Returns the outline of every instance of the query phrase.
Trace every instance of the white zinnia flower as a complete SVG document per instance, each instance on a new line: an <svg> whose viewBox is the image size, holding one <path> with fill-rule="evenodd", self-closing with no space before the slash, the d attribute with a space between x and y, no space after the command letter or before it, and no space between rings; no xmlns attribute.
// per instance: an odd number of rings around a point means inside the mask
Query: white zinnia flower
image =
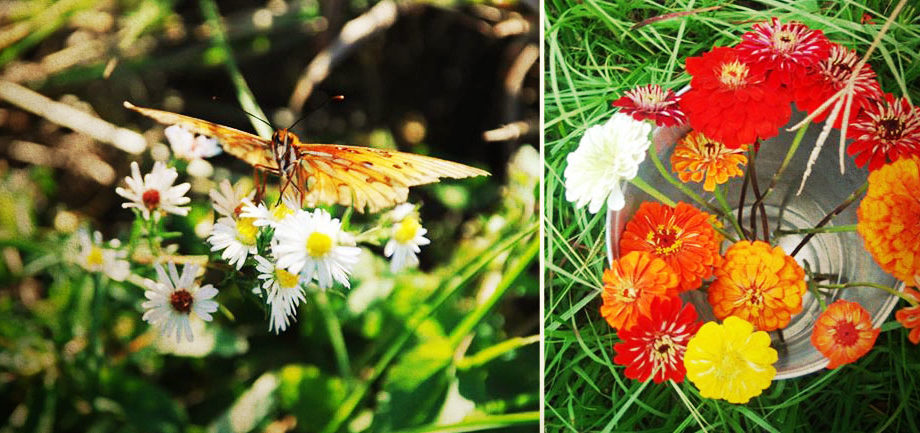
<svg viewBox="0 0 920 433"><path fill-rule="evenodd" d="M616 113L604 124L590 127L585 133L580 141L578 148L567 156L568 164L564 172L566 193L566 199L571 202L575 202L575 207L580 208L587 204L589 213L597 213L605 201L609 210L619 210L626 204L621 188L622 182L634 178L650 144L649 135L651 131L651 124L636 120L627 114Z"/></svg>
<svg viewBox="0 0 920 433"><path fill-rule="evenodd" d="M257 255L254 259L258 262L256 267L259 273L258 279L262 280L261 286L267 295L266 301L271 307L269 330L278 333L285 330L296 315L296 309L300 302L305 301L304 291L300 283L300 275L286 270L277 266L269 260Z"/></svg>
<svg viewBox="0 0 920 433"><path fill-rule="evenodd" d="M178 172L173 168L167 168L163 162L156 162L151 172L141 177L138 162L131 162L132 175L124 179L128 188L117 187L115 193L131 201L122 204L123 208L138 208L145 219L149 219L152 213L171 213L183 216L187 215L189 208L180 206L190 202L189 198L184 195L190 188L190 183L183 183L173 187L173 183L178 176Z"/></svg>
<svg viewBox="0 0 920 433"><path fill-rule="evenodd" d="M174 263L170 262L168 265L169 275L159 263L155 266L159 281L145 280L146 291L145 295L148 300L141 305L146 311L141 319L161 328L161 335L171 334L175 332L177 342L180 342L183 332L189 342L193 341L193 335L189 321L189 315L193 313L204 321L212 321L211 313L217 311L218 303L212 299L217 295L218 291L212 285L198 286L194 278L200 266L192 264L185 265L180 277Z"/></svg>
<svg viewBox="0 0 920 433"><path fill-rule="evenodd" d="M270 208L266 207L265 203L254 204L250 199L244 199L240 215L242 217L254 218L254 225L258 227L268 226L274 228L284 219L290 215L294 214L296 210L300 209L297 200L289 195L285 195L280 202Z"/></svg>
<svg viewBox="0 0 920 433"><path fill-rule="evenodd" d="M301 273L305 281L316 279L319 287L324 289L332 287L334 279L346 287L350 287L348 276L351 267L357 263L361 249L346 244L353 243L353 238L347 233L341 231L341 222L337 219L333 219L329 213L322 209L317 209L312 212L297 209L294 214L287 217L278 224L274 234L276 244L272 245L273 255L278 258L277 265L293 273Z"/></svg>
<svg viewBox="0 0 920 433"><path fill-rule="evenodd" d="M243 204L244 200L250 199L254 196L255 191L246 192L240 183L234 186L232 186L229 180L225 179L218 185L219 189L212 189L209 193L214 209L220 215L233 218L237 218L238 214L237 210Z"/></svg>
<svg viewBox="0 0 920 433"><path fill-rule="evenodd" d="M79 265L90 272L101 272L113 280L118 281L123 281L130 274L130 264L125 258L128 252L114 249L105 248L101 233L97 231L93 233L92 239L85 230L80 230L77 235L79 244L79 250L77 254L77 260Z"/></svg>
<svg viewBox="0 0 920 433"><path fill-rule="evenodd" d="M221 149L216 138L194 134L178 124L167 127L164 131L164 133L176 157L182 159L191 160L211 157L221 153Z"/></svg>
<svg viewBox="0 0 920 433"><path fill-rule="evenodd" d="M413 205L405 203L393 209L391 215L395 222L392 231L392 237L385 246L384 253L386 257L392 257L390 268L394 273L407 266L415 266L419 263L416 254L420 252L420 246L429 244L430 240L425 237L427 230L420 225L418 218L415 214Z"/></svg>
<svg viewBox="0 0 920 433"><path fill-rule="evenodd" d="M244 218L234 219L230 217L221 217L214 226L210 235L207 240L212 246L211 251L223 251L221 258L228 261L231 266L235 266L237 270L241 269L245 262L248 255L257 253L257 240L260 229L254 225L255 220L251 218Z"/></svg>

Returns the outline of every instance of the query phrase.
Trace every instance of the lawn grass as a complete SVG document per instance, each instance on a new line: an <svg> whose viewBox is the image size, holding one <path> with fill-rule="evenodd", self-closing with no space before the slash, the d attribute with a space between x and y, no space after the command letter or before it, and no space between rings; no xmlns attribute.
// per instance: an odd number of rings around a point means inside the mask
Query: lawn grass
<svg viewBox="0 0 920 433"><path fill-rule="evenodd" d="M916 413L920 406L920 394L916 387L920 372L920 349L907 341L907 333L892 317L885 325L873 351L857 362L834 371L826 370L795 379L778 381L745 406L702 398L689 382L675 386L645 384L623 377L623 368L612 363L615 333L599 315L601 276L606 264L604 215L575 209L564 198L563 173L566 155L575 149L584 130L607 119L614 111L609 104L632 86L650 83L678 89L690 82L683 70L684 58L703 53L715 45L733 45L752 23L776 16L784 20L797 20L824 31L830 39L864 53L894 5L878 1L816 2L751 1L731 3L711 1L648 1L546 0L545 5L545 219L545 431L700 431L771 432L826 431L841 432L920 431ZM913 101L920 101L920 31L917 5L907 5L870 60L884 91L906 95ZM712 7L719 8L657 22L631 30L633 25L653 16ZM862 24L866 14L874 24ZM801 144L810 151L811 143Z"/></svg>

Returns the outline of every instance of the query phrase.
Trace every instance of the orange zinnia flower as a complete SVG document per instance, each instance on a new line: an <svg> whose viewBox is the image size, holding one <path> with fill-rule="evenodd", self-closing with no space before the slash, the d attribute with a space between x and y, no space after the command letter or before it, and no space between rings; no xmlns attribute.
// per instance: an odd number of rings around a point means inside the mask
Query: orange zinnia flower
<svg viewBox="0 0 920 433"><path fill-rule="evenodd" d="M881 329L872 327L869 313L859 303L838 299L825 310L817 319L811 338L811 343L815 347L830 360L827 369L835 369L841 365L853 362L867 353L873 346Z"/></svg>
<svg viewBox="0 0 920 433"><path fill-rule="evenodd" d="M675 208L652 202L643 202L635 214L626 226L620 245L621 255L633 251L646 251L663 260L680 276L680 292L700 288L703 279L712 276L713 266L717 266L721 261L718 248L723 238L711 227L711 215L701 211L686 203L678 203Z"/></svg>
<svg viewBox="0 0 920 433"><path fill-rule="evenodd" d="M865 246L882 269L903 281L911 281L914 275L920 274L920 203L917 199L917 193L920 189L920 160L916 156L898 160L870 173L868 192L860 204L857 213L858 220L857 231L864 240Z"/></svg>
<svg viewBox="0 0 920 433"><path fill-rule="evenodd" d="M897 321L905 328L910 330L908 338L914 344L920 343L920 292L910 288L905 288L903 294L914 301L907 307L905 307L896 312L895 316ZM919 282L920 278L915 277L915 282Z"/></svg>
<svg viewBox="0 0 920 433"><path fill-rule="evenodd" d="M740 241L731 246L726 252L723 264L715 270L716 279L708 288L708 298L715 316L721 320L729 316L734 316L750 321L758 330L769 331L784 328L789 324L792 315L799 313L802 309L802 297L806 290L804 271L780 246L773 247L762 241Z"/></svg>
<svg viewBox="0 0 920 433"><path fill-rule="evenodd" d="M645 252L630 252L614 262L610 269L605 270L603 277L604 289L602 296L603 302L600 311L612 328L619 329L630 329L636 324L640 315L649 315L651 302L656 298L665 298L677 296L678 277L666 262Z"/></svg>
<svg viewBox="0 0 920 433"><path fill-rule="evenodd" d="M714 191L717 184L725 184L730 177L742 176L743 172L737 165L746 165L747 159L744 153L748 145L743 145L738 148L728 148L721 143L710 139L698 131L692 131L677 143L671 158L672 169L677 173L681 181L686 182L690 181L701 182L705 175L704 191Z"/></svg>

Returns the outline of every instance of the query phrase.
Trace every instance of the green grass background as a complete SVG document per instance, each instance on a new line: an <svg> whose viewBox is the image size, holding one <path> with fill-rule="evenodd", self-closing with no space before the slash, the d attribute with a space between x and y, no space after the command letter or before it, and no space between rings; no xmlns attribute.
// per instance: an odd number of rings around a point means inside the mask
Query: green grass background
<svg viewBox="0 0 920 433"><path fill-rule="evenodd" d="M683 69L684 58L705 52L715 45L734 45L753 23L775 16L785 20L797 20L824 31L830 39L864 53L896 2L878 1L646 1L546 0L545 5L545 211L545 431L622 431L845 432L920 431L920 392L916 389L920 372L920 349L907 341L907 333L891 316L873 350L858 362L833 371L826 370L797 379L779 381L745 406L701 398L693 385L645 385L622 376L623 367L612 364L615 333L599 315L601 276L606 264L604 213L592 215L564 200L565 155L575 149L584 130L607 119L614 111L609 104L632 86L651 83L679 89L690 81ZM920 21L916 2L909 2L870 60L884 90L920 101ZM631 26L653 16L714 6L719 9L662 21L631 30ZM874 21L863 25L864 14Z"/></svg>

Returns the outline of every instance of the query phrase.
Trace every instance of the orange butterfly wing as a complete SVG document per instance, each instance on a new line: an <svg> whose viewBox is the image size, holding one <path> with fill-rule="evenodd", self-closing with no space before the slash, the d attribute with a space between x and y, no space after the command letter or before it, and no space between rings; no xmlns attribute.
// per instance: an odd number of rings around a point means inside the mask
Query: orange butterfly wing
<svg viewBox="0 0 920 433"><path fill-rule="evenodd" d="M180 125L194 133L215 138L221 143L224 151L254 166L258 165L273 167L275 164L270 155L270 141L249 133L240 130L199 119L170 112L136 106L125 100L124 106L166 125Z"/></svg>
<svg viewBox="0 0 920 433"><path fill-rule="evenodd" d="M407 201L408 187L437 182L443 177L458 178L491 175L486 171L457 163L426 156L389 150L366 147L325 144L312 144L296 143L301 159L293 180L306 189L305 201L308 205L325 204L337 204L353 207L360 212L367 208L369 212L376 212L384 208Z"/></svg>

